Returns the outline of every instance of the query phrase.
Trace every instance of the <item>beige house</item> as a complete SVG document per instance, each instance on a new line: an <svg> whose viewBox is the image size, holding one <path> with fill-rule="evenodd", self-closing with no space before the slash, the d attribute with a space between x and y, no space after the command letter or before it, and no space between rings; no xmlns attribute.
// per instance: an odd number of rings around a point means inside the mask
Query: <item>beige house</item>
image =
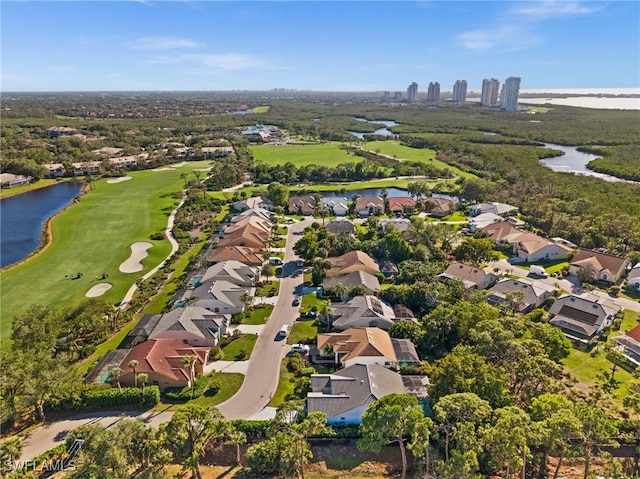
<svg viewBox="0 0 640 479"><path fill-rule="evenodd" d="M623 277L629 264L625 258L589 249L580 248L569 265L569 272L576 275L581 268L588 268L592 273L595 280L603 281L611 283L615 283Z"/></svg>
<svg viewBox="0 0 640 479"><path fill-rule="evenodd" d="M378 264L368 255L362 251L357 250L348 252L338 257L327 258L332 266L326 273L326 278L332 278L342 276L357 271L363 271L368 273L374 275L380 272Z"/></svg>
<svg viewBox="0 0 640 479"><path fill-rule="evenodd" d="M485 289L494 285L498 280L500 276L477 266L454 262L448 266L446 270L437 277L442 281L445 281L451 279L457 279L463 282L465 289Z"/></svg>
<svg viewBox="0 0 640 479"><path fill-rule="evenodd" d="M207 261L209 264L213 264L230 260L238 261L247 265L255 266L259 266L263 264L264 260L263 254L265 250L242 246L230 246L226 247L218 247L207 254Z"/></svg>

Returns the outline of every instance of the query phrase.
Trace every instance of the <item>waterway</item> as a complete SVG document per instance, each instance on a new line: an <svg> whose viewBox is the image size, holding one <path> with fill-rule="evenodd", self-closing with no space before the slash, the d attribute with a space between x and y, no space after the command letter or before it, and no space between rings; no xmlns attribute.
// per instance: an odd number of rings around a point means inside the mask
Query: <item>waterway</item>
<svg viewBox="0 0 640 479"><path fill-rule="evenodd" d="M42 240L41 233L48 219L70 204L73 200L82 190L82 184L74 182L62 182L51 186L30 191L0 200L0 267L4 268L25 258L34 252L39 246Z"/></svg>
<svg viewBox="0 0 640 479"><path fill-rule="evenodd" d="M599 156L578 151L575 147L545 143L546 148L563 151L564 155L540 160L543 165L554 171L559 172L571 173L596 177L611 182L630 182L627 180L621 179L613 176L596 172L588 169L586 165L593 159L599 158Z"/></svg>

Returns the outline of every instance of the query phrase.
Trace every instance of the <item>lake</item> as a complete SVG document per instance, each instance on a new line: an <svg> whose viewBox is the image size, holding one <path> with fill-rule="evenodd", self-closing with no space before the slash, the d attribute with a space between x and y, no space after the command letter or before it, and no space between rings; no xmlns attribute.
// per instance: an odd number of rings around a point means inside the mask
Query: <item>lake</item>
<svg viewBox="0 0 640 479"><path fill-rule="evenodd" d="M353 197L357 195L362 196L370 196L381 197L382 193L382 188L368 188L366 189L349 190L342 192L338 191L332 192L320 192L319 194L324 197L339 198L345 198L349 201L352 201ZM403 197L408 196L407 190L391 187L386 188L388 197Z"/></svg>
<svg viewBox="0 0 640 479"><path fill-rule="evenodd" d="M400 125L392 120L367 120L366 118L356 117L355 120L357 121L384 125L385 127L377 129L372 133L365 133L367 134L371 134L385 136L397 136L388 129L388 127L396 126ZM349 131L350 134L358 138L364 139L365 132Z"/></svg>
<svg viewBox="0 0 640 479"><path fill-rule="evenodd" d="M4 268L25 258L35 251L41 243L41 233L47 220L66 207L82 191L82 184L74 182L61 182L48 187L30 191L0 200L0 267Z"/></svg>

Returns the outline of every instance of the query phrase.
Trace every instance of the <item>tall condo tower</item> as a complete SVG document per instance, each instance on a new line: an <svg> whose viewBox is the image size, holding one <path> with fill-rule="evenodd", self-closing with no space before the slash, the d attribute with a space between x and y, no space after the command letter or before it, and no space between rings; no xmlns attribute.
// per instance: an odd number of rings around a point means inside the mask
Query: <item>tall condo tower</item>
<svg viewBox="0 0 640 479"><path fill-rule="evenodd" d="M434 82L430 82L428 87L427 96L427 101L439 101L440 97L440 85L438 82L432 83Z"/></svg>
<svg viewBox="0 0 640 479"><path fill-rule="evenodd" d="M452 100L455 102L466 102L467 86L467 80L457 80L453 87L453 96Z"/></svg>
<svg viewBox="0 0 640 479"><path fill-rule="evenodd" d="M412 82L407 89L407 100L408 102L412 102L416 100L417 99L418 91L418 85L416 82Z"/></svg>
<svg viewBox="0 0 640 479"><path fill-rule="evenodd" d="M518 105L518 98L521 78L517 77L508 77L503 85L503 87L500 96L500 100L501 108L509 112L516 112Z"/></svg>
<svg viewBox="0 0 640 479"><path fill-rule="evenodd" d="M481 97L481 104L484 106L490 106L498 104L499 81L494 78L489 79L484 79L482 88Z"/></svg>

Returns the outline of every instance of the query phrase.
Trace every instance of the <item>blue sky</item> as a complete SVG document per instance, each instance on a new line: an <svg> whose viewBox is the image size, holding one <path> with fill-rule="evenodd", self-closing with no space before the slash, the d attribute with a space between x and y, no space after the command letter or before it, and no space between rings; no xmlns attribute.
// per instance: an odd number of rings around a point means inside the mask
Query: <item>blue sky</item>
<svg viewBox="0 0 640 479"><path fill-rule="evenodd" d="M253 2L231 1L1 1L1 91L206 90L265 90L283 88L336 91L404 90L415 80L423 92L431 80L440 82L442 90L450 90L457 79L467 79L470 90L480 89L483 78L522 77L521 89L640 87L640 1L445 2L377 1L267 1Z"/></svg>

